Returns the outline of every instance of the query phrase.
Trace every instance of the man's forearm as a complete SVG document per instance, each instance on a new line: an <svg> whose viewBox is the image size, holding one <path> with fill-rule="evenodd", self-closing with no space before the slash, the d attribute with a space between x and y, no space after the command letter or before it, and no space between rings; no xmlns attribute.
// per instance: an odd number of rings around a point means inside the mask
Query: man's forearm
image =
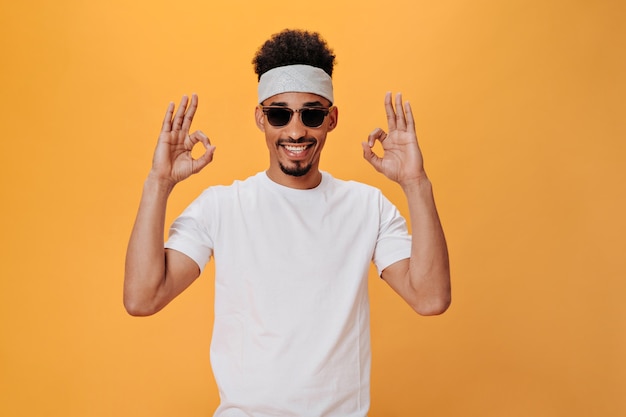
<svg viewBox="0 0 626 417"><path fill-rule="evenodd" d="M449 263L447 246L444 234L437 211L430 181L424 176L421 180L402 187L408 200L412 232L412 247L408 275L409 281L418 303L420 312L427 315L443 313L449 306L451 299L451 292Z"/></svg>
<svg viewBox="0 0 626 417"><path fill-rule="evenodd" d="M124 303L127 310L132 314L139 314L152 303L165 277L165 263L163 239L164 235L164 226L167 200L172 189L171 185L150 176L145 182L139 208L128 246L126 258L124 289Z"/></svg>

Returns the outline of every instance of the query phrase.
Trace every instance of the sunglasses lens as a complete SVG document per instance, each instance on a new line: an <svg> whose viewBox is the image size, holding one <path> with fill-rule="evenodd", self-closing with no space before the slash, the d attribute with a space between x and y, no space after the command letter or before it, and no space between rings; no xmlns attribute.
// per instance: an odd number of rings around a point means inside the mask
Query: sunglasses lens
<svg viewBox="0 0 626 417"><path fill-rule="evenodd" d="M271 108L266 111L267 118L270 124L277 127L284 126L288 124L290 120L293 112L289 109L275 108Z"/></svg>
<svg viewBox="0 0 626 417"><path fill-rule="evenodd" d="M304 125L311 127L318 127L322 124L327 113L325 110L319 109L303 109L300 111L301 115L301 119Z"/></svg>
<svg viewBox="0 0 626 417"><path fill-rule="evenodd" d="M273 107L264 107L263 110L267 117L268 121L272 126L277 127L286 126L290 121L294 111L289 108ZM304 108L295 111L300 113L301 120L304 125L315 128L321 125L329 111L328 109L312 108Z"/></svg>

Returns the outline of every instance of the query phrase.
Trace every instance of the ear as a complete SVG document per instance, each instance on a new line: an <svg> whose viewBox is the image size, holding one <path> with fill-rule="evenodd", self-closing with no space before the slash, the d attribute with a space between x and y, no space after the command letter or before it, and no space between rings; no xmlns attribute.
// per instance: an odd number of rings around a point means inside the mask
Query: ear
<svg viewBox="0 0 626 417"><path fill-rule="evenodd" d="M258 128L263 132L265 132L265 116L262 110L257 106L255 109L255 121Z"/></svg>
<svg viewBox="0 0 626 417"><path fill-rule="evenodd" d="M328 128L328 132L334 130L338 123L338 108L334 105L331 111L330 111L328 116L329 120Z"/></svg>

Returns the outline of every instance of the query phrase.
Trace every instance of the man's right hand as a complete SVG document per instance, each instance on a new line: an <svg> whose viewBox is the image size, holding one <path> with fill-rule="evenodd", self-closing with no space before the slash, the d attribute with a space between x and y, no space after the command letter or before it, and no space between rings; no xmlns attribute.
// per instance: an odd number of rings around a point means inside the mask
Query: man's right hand
<svg viewBox="0 0 626 417"><path fill-rule="evenodd" d="M172 101L168 107L163 121L162 128L154 155L150 176L160 181L166 181L171 189L177 183L200 171L213 160L215 146L211 145L209 138L202 131L189 132L198 104L198 95L193 94L190 102L188 96L183 96L175 114L174 115L175 105ZM205 146L205 153L198 158L194 160L191 153L193 148L199 141Z"/></svg>

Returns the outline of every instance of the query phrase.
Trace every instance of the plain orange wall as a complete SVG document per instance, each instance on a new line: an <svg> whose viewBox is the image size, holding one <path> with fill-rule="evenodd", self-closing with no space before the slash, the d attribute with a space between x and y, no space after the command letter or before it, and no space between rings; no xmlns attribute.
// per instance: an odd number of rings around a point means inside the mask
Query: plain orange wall
<svg viewBox="0 0 626 417"><path fill-rule="evenodd" d="M213 165L175 190L168 212L168 224L206 185L227 183L267 168L266 147L253 122L256 82L250 61L257 47L270 35L286 27L320 31L338 55L334 86L341 119L323 154L323 168L342 178L351 178L377 185L407 214L400 188L381 177L361 158L360 143L372 129L385 123L382 100L386 91L402 91L413 105L426 166L434 186L451 253L454 296L452 308L440 318L416 317L385 284L371 275L373 348L372 417L439 416L489 417L626 416L626 221L625 169L626 149L626 7L620 1L510 0L459 1L244 2L84 1L59 1L3 2L0 24L2 48L0 178L2 182L0 313L0 416L151 416L210 416L218 400L208 361L212 311L212 269L160 314L143 320L126 316L121 301L125 249L166 103L196 91L201 101L194 127L205 131L218 147Z"/></svg>

